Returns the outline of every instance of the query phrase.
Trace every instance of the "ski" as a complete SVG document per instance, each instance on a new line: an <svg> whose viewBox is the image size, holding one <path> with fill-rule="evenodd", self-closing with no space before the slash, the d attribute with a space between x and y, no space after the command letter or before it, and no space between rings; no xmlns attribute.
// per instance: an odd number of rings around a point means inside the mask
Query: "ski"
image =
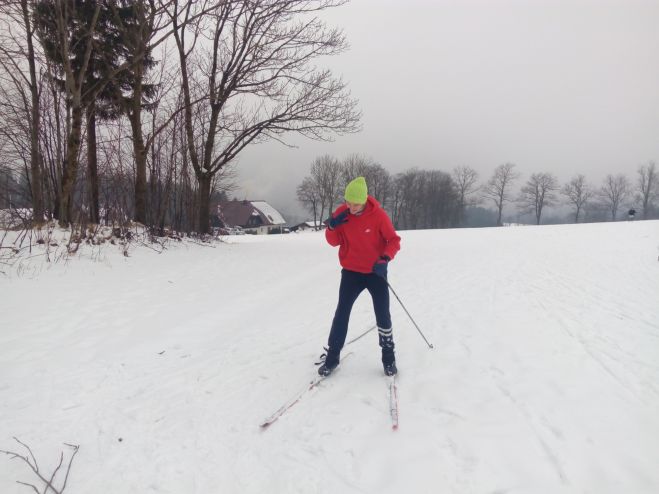
<svg viewBox="0 0 659 494"><path fill-rule="evenodd" d="M277 420L287 411L297 403L308 393L316 387L323 381L331 376L331 374L327 376L323 376L317 375L299 392L286 402L260 424L260 428L265 429ZM353 353L346 353L340 360L341 363ZM332 374L338 370L338 366L337 368Z"/></svg>
<svg viewBox="0 0 659 494"><path fill-rule="evenodd" d="M397 391L396 376L394 375L388 377L389 404L389 408L392 427L393 431L398 429L398 415L399 417Z"/></svg>

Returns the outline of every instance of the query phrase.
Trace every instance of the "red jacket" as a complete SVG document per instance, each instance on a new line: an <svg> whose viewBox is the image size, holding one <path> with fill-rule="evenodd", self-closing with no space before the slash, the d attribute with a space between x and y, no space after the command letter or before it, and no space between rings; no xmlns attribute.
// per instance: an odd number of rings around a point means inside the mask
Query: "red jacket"
<svg viewBox="0 0 659 494"><path fill-rule="evenodd" d="M363 273L371 273L374 263L382 256L387 256L392 260L400 248L400 238L397 234L388 215L381 207L377 200L372 197L368 196L365 208L361 214L357 215L348 214L348 221L334 230L326 229L326 241L333 246L339 246L339 258L341 266L348 270ZM337 208L333 214L333 218L345 210L347 206L343 204Z"/></svg>

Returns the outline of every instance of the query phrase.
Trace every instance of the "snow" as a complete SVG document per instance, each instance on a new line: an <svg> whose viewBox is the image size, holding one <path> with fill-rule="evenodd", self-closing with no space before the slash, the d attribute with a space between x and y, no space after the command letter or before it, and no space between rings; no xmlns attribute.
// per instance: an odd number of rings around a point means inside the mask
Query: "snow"
<svg viewBox="0 0 659 494"><path fill-rule="evenodd" d="M273 207L268 203L264 201L253 201L252 205L268 218L273 225L282 225L286 222L282 215Z"/></svg>
<svg viewBox="0 0 659 494"><path fill-rule="evenodd" d="M337 371L265 431L257 425L302 387L315 372L314 361L323 349L336 302L340 275L336 250L326 245L323 234L230 237L216 247L171 243L163 253L139 247L125 257L117 247L36 268L34 251L19 272L11 271L0 278L0 449L23 452L13 436L30 446L46 476L54 469L66 442L80 445L65 493L237 493L623 493L659 493L659 221L580 225L401 232L402 250L390 266L390 282L435 349L429 350L393 296L392 307L399 373L400 428L392 432L375 330L348 347L353 354ZM25 464L0 453L0 493L9 494L31 491L15 481L38 483ZM364 293L354 307L349 339L374 324L370 298Z"/></svg>

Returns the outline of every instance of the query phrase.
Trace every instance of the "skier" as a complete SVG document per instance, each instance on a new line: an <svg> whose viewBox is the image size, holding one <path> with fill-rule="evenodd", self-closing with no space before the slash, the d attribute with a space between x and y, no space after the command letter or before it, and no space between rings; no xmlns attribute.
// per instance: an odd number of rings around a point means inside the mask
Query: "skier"
<svg viewBox="0 0 659 494"><path fill-rule="evenodd" d="M345 342L351 310L356 299L363 290L367 289L372 297L382 353L382 362L385 374L391 377L397 373L394 350L394 345L389 307L389 293L387 279L387 267L400 248L400 238L397 234L388 215L381 207L377 200L368 195L367 185L364 177L357 177L346 186L345 193L345 203L338 207L326 223L326 241L333 246L339 246L339 258L342 269L338 303L329 336L327 353L321 356L322 365L318 368L318 373L323 376L328 376L339 364L341 350Z"/></svg>

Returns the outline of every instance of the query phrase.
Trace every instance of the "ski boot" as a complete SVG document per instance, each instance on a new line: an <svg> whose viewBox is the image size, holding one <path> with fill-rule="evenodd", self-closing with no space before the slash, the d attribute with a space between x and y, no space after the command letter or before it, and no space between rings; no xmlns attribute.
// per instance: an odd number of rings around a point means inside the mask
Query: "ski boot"
<svg viewBox="0 0 659 494"><path fill-rule="evenodd" d="M329 376L339 364L339 355L338 355L326 348L325 349L326 353L321 354L319 361L315 365L319 365L318 372L319 375L325 377Z"/></svg>

